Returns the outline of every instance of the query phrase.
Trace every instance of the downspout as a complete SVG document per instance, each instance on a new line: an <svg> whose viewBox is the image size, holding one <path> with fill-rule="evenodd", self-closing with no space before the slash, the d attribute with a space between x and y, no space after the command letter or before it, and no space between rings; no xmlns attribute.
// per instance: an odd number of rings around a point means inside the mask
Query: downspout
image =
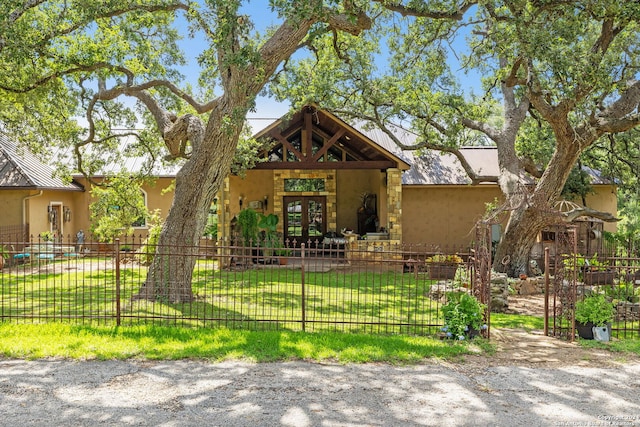
<svg viewBox="0 0 640 427"><path fill-rule="evenodd" d="M33 195L25 196L22 201L23 202L22 211L22 222L23 228L26 224L26 204L27 200L38 197L43 195L43 190L40 190L38 194Z"/></svg>

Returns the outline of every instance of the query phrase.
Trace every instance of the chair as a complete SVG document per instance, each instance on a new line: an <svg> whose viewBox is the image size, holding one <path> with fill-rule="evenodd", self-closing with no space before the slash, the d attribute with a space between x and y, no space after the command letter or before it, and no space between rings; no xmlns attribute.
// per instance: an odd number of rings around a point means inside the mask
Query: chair
<svg viewBox="0 0 640 427"><path fill-rule="evenodd" d="M51 253L41 253L39 254L38 255L38 259L45 262L46 263L53 260L55 258L55 254Z"/></svg>
<svg viewBox="0 0 640 427"><path fill-rule="evenodd" d="M14 263L17 264L21 264L25 263L30 262L31 258L31 254L29 253L21 253L17 251L16 250L14 246L15 245L11 245L12 257Z"/></svg>

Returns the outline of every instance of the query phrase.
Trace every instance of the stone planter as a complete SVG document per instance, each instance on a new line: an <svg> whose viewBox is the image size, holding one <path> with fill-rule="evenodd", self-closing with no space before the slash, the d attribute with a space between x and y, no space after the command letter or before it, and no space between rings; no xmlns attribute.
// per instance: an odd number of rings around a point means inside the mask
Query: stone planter
<svg viewBox="0 0 640 427"><path fill-rule="evenodd" d="M426 264L428 269L430 279L442 280L445 279L454 279L458 267L458 263L445 263L431 262Z"/></svg>

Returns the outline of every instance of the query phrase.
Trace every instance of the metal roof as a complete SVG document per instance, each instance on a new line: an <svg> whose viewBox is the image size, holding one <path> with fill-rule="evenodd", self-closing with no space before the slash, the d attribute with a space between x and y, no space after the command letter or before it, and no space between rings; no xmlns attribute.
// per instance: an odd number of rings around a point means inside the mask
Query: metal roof
<svg viewBox="0 0 640 427"><path fill-rule="evenodd" d="M8 190L25 189L39 189L71 191L84 191L83 187L77 183L73 182L68 183L58 177L54 176L54 172L52 168L42 162L26 148L20 148L4 134L0 133L0 189Z"/></svg>
<svg viewBox="0 0 640 427"><path fill-rule="evenodd" d="M404 172L402 178L402 185L468 185L472 183L457 157L452 154L433 150L402 150L387 134L377 127L373 127L365 122L352 124L352 126L372 140L410 165L410 169ZM500 176L497 146L479 146L477 147L464 147L459 149L469 164L478 175L491 176ZM390 127L395 137L406 146L415 145L419 143L418 135L401 127ZM611 180L604 177L600 171L584 166L583 170L588 174L592 185L606 185L613 184ZM535 182L531 177L530 182Z"/></svg>

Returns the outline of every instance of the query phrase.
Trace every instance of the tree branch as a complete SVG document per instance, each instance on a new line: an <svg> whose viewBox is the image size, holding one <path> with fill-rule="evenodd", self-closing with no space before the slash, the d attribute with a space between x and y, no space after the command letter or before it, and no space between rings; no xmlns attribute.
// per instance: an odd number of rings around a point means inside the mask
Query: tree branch
<svg viewBox="0 0 640 427"><path fill-rule="evenodd" d="M567 222L571 222L578 218L582 216L587 216L595 218L600 219L606 222L616 222L621 220L608 212L604 212L596 210L586 207L577 207L566 212L562 212L561 214L563 221Z"/></svg>
<svg viewBox="0 0 640 427"><path fill-rule="evenodd" d="M440 11L428 10L424 7L416 7L404 5L400 3L391 4L385 0L372 0L376 3L381 4L384 8L397 13L403 16L410 16L437 19L446 19L459 20L463 19L465 13L473 6L478 3L475 1L465 1L459 6L457 10L448 12L446 11Z"/></svg>
<svg viewBox="0 0 640 427"><path fill-rule="evenodd" d="M119 8L113 9L98 10L96 13L88 13L80 20L56 31L45 35L35 43L29 46L34 50L36 46L43 46L56 36L67 35L78 29L86 26L99 19L105 19L123 15L128 13L137 11L150 12L184 10L189 10L189 5L181 2L173 2L165 4L149 5L135 3L127 5L118 4ZM20 8L13 11L9 16L9 20L10 25L19 19L26 11L46 2L46 0L29 0ZM0 38L0 53L5 46L6 42L4 38ZM66 19L63 15L57 18L62 22Z"/></svg>

